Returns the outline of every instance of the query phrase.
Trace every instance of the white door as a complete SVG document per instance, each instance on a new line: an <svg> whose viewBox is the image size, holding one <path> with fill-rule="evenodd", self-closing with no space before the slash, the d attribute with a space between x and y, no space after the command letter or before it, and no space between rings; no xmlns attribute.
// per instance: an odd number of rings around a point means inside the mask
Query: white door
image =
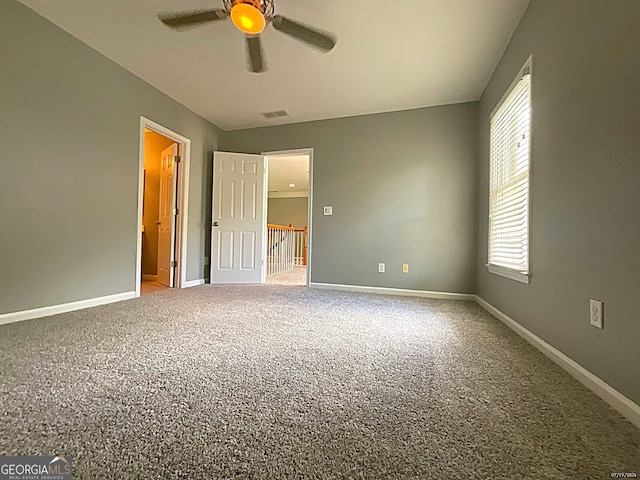
<svg viewBox="0 0 640 480"><path fill-rule="evenodd" d="M265 156L223 152L215 152L213 165L211 267L210 283L260 283L265 282L263 250L265 230Z"/></svg>
<svg viewBox="0 0 640 480"><path fill-rule="evenodd" d="M178 145L174 144L161 152L160 169L159 206L158 249L158 263L157 268L158 282L169 287L174 287L175 243L176 200L176 194L177 176L175 160L178 154Z"/></svg>

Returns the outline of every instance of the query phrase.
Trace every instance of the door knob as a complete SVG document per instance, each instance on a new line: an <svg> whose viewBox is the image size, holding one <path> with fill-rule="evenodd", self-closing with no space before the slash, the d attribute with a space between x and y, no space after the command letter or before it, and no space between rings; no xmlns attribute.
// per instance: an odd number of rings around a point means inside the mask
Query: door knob
<svg viewBox="0 0 640 480"><path fill-rule="evenodd" d="M161 221L156 221L156 223L155 221L156 225L161 225Z"/></svg>
<svg viewBox="0 0 640 480"><path fill-rule="evenodd" d="M216 227L220 224L216 221L217 222L213 222L213 226Z"/></svg>

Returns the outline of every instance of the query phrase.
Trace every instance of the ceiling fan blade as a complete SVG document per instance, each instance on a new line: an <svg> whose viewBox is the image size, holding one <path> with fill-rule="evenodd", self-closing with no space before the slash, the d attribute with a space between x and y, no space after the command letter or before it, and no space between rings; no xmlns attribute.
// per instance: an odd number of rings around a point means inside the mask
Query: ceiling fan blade
<svg viewBox="0 0 640 480"><path fill-rule="evenodd" d="M246 43L248 58L248 67L251 72L256 73L260 73L266 70L261 43L259 35L246 35Z"/></svg>
<svg viewBox="0 0 640 480"><path fill-rule="evenodd" d="M199 11L185 12L169 14L159 14L158 17L166 26L175 29L184 29L200 25L206 23L226 19L228 16L228 12L223 9L215 9L213 10Z"/></svg>
<svg viewBox="0 0 640 480"><path fill-rule="evenodd" d="M305 25L287 18L280 15L275 15L272 20L274 28L303 42L327 52L333 49L336 44L336 40L334 36L328 33L324 33Z"/></svg>

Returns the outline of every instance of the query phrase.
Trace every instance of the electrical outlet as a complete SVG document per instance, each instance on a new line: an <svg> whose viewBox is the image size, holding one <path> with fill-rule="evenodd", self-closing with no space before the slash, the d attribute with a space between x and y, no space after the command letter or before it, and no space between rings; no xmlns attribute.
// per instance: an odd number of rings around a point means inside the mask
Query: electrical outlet
<svg viewBox="0 0 640 480"><path fill-rule="evenodd" d="M378 273L385 273L385 263L379 263L378 266Z"/></svg>
<svg viewBox="0 0 640 480"><path fill-rule="evenodd" d="M405 273L409 273L409 264L406 264L406 263L402 265L402 272Z"/></svg>
<svg viewBox="0 0 640 480"><path fill-rule="evenodd" d="M602 329L604 328L603 319L603 302L594 299L590 299L590 322L592 326Z"/></svg>
<svg viewBox="0 0 640 480"><path fill-rule="evenodd" d="M332 206L324 206L323 209L323 213L325 216L330 215L332 215Z"/></svg>

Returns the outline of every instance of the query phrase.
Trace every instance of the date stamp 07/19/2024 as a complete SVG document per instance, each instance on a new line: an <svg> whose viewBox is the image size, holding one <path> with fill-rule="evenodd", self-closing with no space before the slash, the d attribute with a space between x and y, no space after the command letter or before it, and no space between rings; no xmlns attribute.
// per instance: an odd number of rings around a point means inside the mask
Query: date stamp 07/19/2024
<svg viewBox="0 0 640 480"><path fill-rule="evenodd" d="M609 475L613 478L637 478L638 475L637 472L613 472Z"/></svg>

